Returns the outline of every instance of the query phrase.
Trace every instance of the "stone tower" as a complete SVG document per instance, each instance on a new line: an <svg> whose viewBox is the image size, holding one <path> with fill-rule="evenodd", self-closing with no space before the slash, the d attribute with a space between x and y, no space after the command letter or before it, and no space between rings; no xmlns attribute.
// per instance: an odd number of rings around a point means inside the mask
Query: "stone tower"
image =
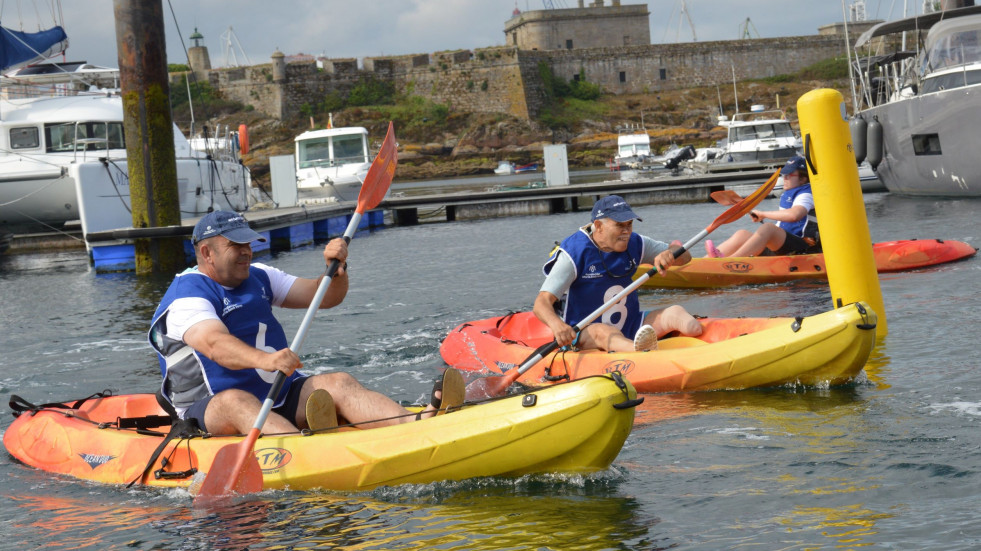
<svg viewBox="0 0 981 551"><path fill-rule="evenodd" d="M196 27L190 38L192 45L188 50L188 54L191 71L195 73L200 78L204 77L206 79L207 73L211 68L210 57L206 46L202 45L203 37Z"/></svg>
<svg viewBox="0 0 981 551"><path fill-rule="evenodd" d="M506 44L524 50L549 50L650 45L649 13L645 4L621 5L620 0L614 0L607 6L603 0L594 0L585 8L583 0L579 0L577 8L565 9L553 9L521 12L516 9L505 25Z"/></svg>

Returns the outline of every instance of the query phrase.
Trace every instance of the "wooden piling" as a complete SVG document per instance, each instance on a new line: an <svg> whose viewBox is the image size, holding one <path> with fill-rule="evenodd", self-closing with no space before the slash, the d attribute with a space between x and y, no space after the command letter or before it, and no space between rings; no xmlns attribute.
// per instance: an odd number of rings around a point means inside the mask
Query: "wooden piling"
<svg viewBox="0 0 981 551"><path fill-rule="evenodd" d="M114 0L114 13L123 105L133 229L181 225L173 126L170 108L162 0ZM136 239L135 244L136 273L176 273L186 265L182 237L173 237L162 239Z"/></svg>

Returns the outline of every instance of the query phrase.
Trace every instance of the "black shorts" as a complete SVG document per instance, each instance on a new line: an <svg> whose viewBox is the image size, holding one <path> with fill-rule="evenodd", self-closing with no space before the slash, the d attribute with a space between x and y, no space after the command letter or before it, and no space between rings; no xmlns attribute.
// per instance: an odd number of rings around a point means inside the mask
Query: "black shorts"
<svg viewBox="0 0 981 551"><path fill-rule="evenodd" d="M303 385L309 376L300 376L291 383L284 401L283 405L272 409L272 411L282 416L292 423L296 425L296 416L299 406L300 397ZM192 404L184 413L183 419L188 420L192 419L196 421L201 430L207 432L204 419L205 410L213 397L213 394Z"/></svg>
<svg viewBox="0 0 981 551"><path fill-rule="evenodd" d="M788 233L784 230L786 234L785 242L778 250L771 253L778 256L798 254L807 254L821 252L820 245L812 245L803 238L793 234Z"/></svg>

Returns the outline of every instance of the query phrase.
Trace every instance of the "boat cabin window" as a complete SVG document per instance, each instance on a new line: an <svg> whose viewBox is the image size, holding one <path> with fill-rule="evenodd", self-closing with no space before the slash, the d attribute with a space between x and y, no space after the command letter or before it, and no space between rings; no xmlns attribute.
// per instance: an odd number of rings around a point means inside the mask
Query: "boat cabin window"
<svg viewBox="0 0 981 551"><path fill-rule="evenodd" d="M749 126L744 126L732 127L733 135L729 141L740 141L764 139L785 138L795 138L793 131L789 123L776 123L772 124L760 124Z"/></svg>
<svg viewBox="0 0 981 551"><path fill-rule="evenodd" d="M17 128L11 128L9 132L9 142L12 150L33 149L38 148L40 144L39 139L39 131L37 127L19 127Z"/></svg>
<svg viewBox="0 0 981 551"><path fill-rule="evenodd" d="M305 141L298 143L298 156L299 168L308 168L330 166L329 142L327 137L320 139L316 139Z"/></svg>
<svg viewBox="0 0 981 551"><path fill-rule="evenodd" d="M981 63L981 37L977 29L966 29L951 33L941 37L931 44L928 55L924 59L924 64L920 73L924 75L930 72L947 67L964 65L976 63Z"/></svg>
<svg viewBox="0 0 981 551"><path fill-rule="evenodd" d="M339 163L362 162L366 162L366 153L364 150L362 136L359 134L355 135L348 135L334 136L333 141L334 155L335 161Z"/></svg>
<svg viewBox="0 0 981 551"><path fill-rule="evenodd" d="M46 124L44 128L46 147L46 152L97 151L111 149L125 149L125 143L122 122L80 122L78 123L56 123Z"/></svg>
<svg viewBox="0 0 981 551"><path fill-rule="evenodd" d="M974 85L981 83L981 69L975 69L969 71L957 70L939 75L930 77L923 80L917 93L924 94Z"/></svg>

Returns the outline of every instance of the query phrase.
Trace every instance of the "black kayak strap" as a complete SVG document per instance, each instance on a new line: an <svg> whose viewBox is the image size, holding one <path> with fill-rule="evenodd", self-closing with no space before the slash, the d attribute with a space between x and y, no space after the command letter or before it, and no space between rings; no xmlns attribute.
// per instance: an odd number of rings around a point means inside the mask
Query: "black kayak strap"
<svg viewBox="0 0 981 551"><path fill-rule="evenodd" d="M35 405L25 400L17 395L11 395L8 405L12 411L13 415L16 417L26 412L36 413L45 409L54 409L77 410L87 401L94 398L100 398L112 396L112 390L106 389L101 392L95 393L87 397L77 400L71 405L66 405L66 403L48 403L39 405Z"/></svg>

